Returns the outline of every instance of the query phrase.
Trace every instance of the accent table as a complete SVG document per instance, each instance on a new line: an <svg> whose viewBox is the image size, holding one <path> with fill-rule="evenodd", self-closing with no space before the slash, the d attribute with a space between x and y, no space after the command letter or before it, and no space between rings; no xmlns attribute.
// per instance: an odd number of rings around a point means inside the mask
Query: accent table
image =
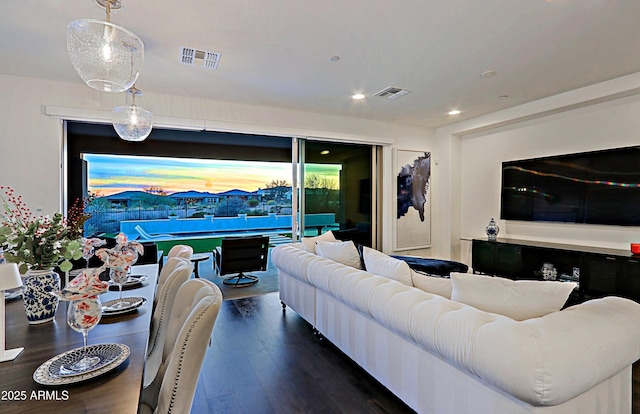
<svg viewBox="0 0 640 414"><path fill-rule="evenodd" d="M14 361L0 363L0 413L35 413L56 412L79 413L136 413L138 409L152 310L152 306L158 274L158 264L133 266L135 272L147 276L147 280L143 287L126 291L125 296L139 296L147 298L147 302L134 312L117 316L103 317L100 323L88 333L88 345L100 343L124 343L132 350L129 359L116 369L96 378L77 384L51 387L38 384L32 378L34 371L47 360L66 351L82 346L82 335L72 330L66 323L66 313L68 302L61 301L54 321L40 325L28 325L21 299L6 301L7 343L8 348L25 347L24 351ZM110 291L100 296L103 301L117 298L119 293Z"/></svg>
<svg viewBox="0 0 640 414"><path fill-rule="evenodd" d="M194 274L195 278L199 278L199 266L200 262L206 261L210 258L209 254L205 253L197 253L192 255L190 259L194 266Z"/></svg>

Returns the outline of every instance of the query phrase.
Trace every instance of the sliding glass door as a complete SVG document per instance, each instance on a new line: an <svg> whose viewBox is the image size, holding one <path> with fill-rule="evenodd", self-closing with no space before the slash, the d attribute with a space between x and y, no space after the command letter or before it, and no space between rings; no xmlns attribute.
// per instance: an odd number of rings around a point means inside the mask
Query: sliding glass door
<svg viewBox="0 0 640 414"><path fill-rule="evenodd" d="M200 132L155 129L146 141L132 144L119 139L110 125L102 125L68 122L66 144L67 204L72 205L74 200L91 198L93 207L92 234L130 232L133 237L142 237L127 227L131 222L148 221L146 231L184 237L209 232L216 236L261 232L280 233L295 240L300 237L320 234L330 230L339 238L375 247L376 187L376 155L380 149L370 145L340 143L296 138L230 133ZM199 219L200 228L179 229L178 223L191 226L192 221L166 221L173 216L182 219ZM161 229L153 227L158 221L169 226Z"/></svg>
<svg viewBox="0 0 640 414"><path fill-rule="evenodd" d="M317 235L331 230L338 239L351 240L358 244L373 246L375 237L374 206L376 182L375 175L376 147L360 144L351 144L299 139L297 149L299 166L297 183L300 189L296 193L300 195L298 209L299 214L298 233L305 236Z"/></svg>

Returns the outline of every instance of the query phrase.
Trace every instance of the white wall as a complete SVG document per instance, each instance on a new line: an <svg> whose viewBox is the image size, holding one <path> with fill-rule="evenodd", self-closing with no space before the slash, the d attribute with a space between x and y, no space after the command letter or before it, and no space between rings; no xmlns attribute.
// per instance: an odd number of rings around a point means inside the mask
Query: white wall
<svg viewBox="0 0 640 414"><path fill-rule="evenodd" d="M155 113L157 124L295 136L312 136L341 141L383 143L383 251L392 253L392 234L395 172L392 163L394 148L431 151L433 156L431 192L432 208L432 248L401 253L455 259L467 262L469 249L466 239L485 236L484 229L490 218L499 215L500 163L507 160L640 144L640 74L635 74L439 129L435 132L426 128L211 101L145 93L139 104ZM33 209L41 208L45 214L60 210L62 203L62 122L57 114L73 114L77 117L108 120L111 108L124 102L122 94L113 95L92 90L79 82L71 84L0 75L0 143L0 185L12 185ZM590 225L506 222L499 222L502 236L627 249L629 241L640 241L640 232L635 228Z"/></svg>
<svg viewBox="0 0 640 414"><path fill-rule="evenodd" d="M538 223L499 220L501 173L501 163L504 161L628 146L640 144L640 96L638 92L640 76L634 75L608 83L576 91L531 104L502 115L493 114L489 117L442 129L437 131L439 147L451 147L452 164L449 173L453 184L449 197L442 197L452 213L449 218L454 224L447 228L451 242L450 256L470 263L470 238L486 238L485 228L491 218L495 218L500 228L499 236L518 239L541 240L572 244L627 249L630 242L640 241L640 230L636 227L550 223ZM439 209L447 217L445 205Z"/></svg>
<svg viewBox="0 0 640 414"><path fill-rule="evenodd" d="M0 141L2 145L0 152L0 185L10 185L23 196L26 203L34 210L41 209L45 215L61 210L64 180L62 167L63 129L61 118L100 120L108 122L112 107L124 104L124 95L98 92L78 82L72 84L0 75ZM319 137L333 140L384 144L383 155L383 249L390 252L392 245L392 233L393 181L392 161L393 148L429 151L435 144L435 132L426 128L268 108L155 94L146 92L138 104L154 113L156 124L164 126L180 126L278 135Z"/></svg>

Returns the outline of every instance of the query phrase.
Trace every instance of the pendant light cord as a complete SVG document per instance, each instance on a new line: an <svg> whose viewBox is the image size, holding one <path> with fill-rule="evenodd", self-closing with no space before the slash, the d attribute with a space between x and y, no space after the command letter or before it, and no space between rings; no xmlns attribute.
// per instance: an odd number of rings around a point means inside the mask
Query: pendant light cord
<svg viewBox="0 0 640 414"><path fill-rule="evenodd" d="M112 0L106 0L105 4L106 16L106 20L109 24L110 22L111 10L111 6Z"/></svg>

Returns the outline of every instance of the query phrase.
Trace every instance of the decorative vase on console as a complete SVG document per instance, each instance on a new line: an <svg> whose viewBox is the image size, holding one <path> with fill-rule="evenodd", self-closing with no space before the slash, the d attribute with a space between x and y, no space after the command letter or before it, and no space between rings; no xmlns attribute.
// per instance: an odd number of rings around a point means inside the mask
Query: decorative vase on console
<svg viewBox="0 0 640 414"><path fill-rule="evenodd" d="M51 293L59 291L61 287L60 276L52 268L44 270L28 270L26 277L23 282L23 302L25 310L25 314L30 324L40 324L53 320L58 306L59 299Z"/></svg>
<svg viewBox="0 0 640 414"><path fill-rule="evenodd" d="M499 233L499 228L497 224L495 222L493 218L492 217L489 223L489 224L486 228L486 233L489 241L496 241L498 233Z"/></svg>

